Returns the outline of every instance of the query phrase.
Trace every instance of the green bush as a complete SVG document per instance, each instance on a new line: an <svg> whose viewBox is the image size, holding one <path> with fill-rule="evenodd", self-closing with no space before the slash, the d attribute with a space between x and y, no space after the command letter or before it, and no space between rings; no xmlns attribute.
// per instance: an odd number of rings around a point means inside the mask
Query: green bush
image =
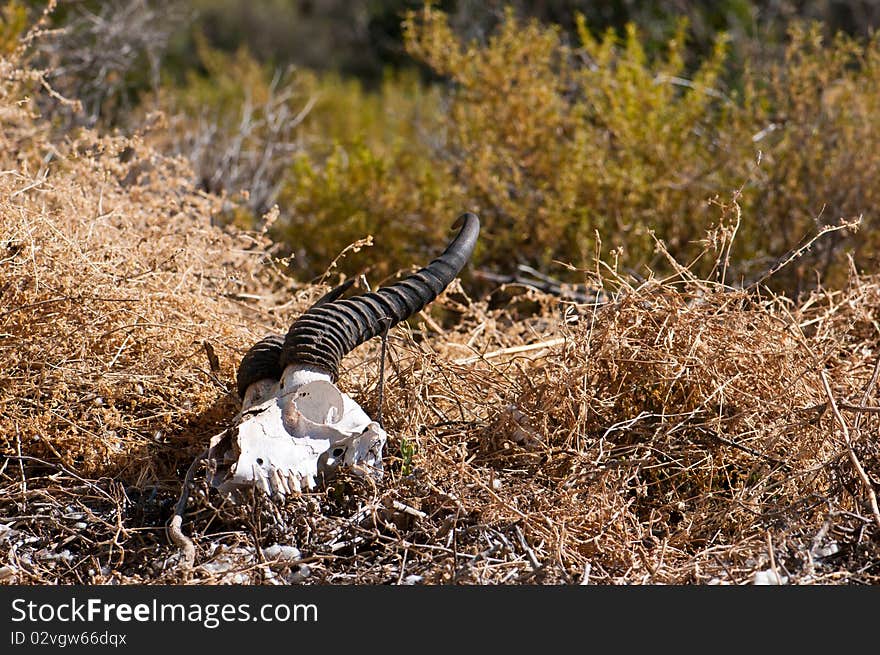
<svg viewBox="0 0 880 655"><path fill-rule="evenodd" d="M520 19L508 10L495 31L482 40L464 41L442 11L428 7L408 15L403 25L407 51L444 82L430 86L413 73L388 73L379 89L367 91L356 81L298 70L273 82L273 71L243 51L231 56L204 48L202 74L191 74L183 85L163 91L170 114L204 121L205 112L215 112L213 143L239 139L257 152L281 141L290 147L273 150L276 166L236 178L227 176L215 190L271 189L238 213L239 220L252 223L275 201L281 208L274 235L294 253L294 273L303 280L319 276L345 247L373 235L378 251L346 255L339 268L352 275L370 262L373 281L422 262L447 240L449 223L465 209L478 212L484 226L474 265L508 273L523 263L572 281L581 275L555 263L590 268L597 253L641 274L669 272L671 265L655 242L659 238L673 257L705 276L718 259L699 256L719 226L736 231L726 281L748 283L760 279L807 239L840 220L862 217L862 230L826 233L775 281L791 293L816 282L817 273L826 285L841 280L850 254L858 266L875 266L877 186L880 104L880 41L841 36L824 43L819 25L791 27L784 59L733 63L723 33L703 60L689 64L688 27L682 22L662 49L648 48L638 27L593 34L582 16L575 17L577 40L572 43L558 27ZM299 118L281 140L269 116L242 137L242 110L245 105L280 108ZM218 157L218 171L229 158Z"/></svg>
<svg viewBox="0 0 880 655"><path fill-rule="evenodd" d="M0 55L8 55L14 51L18 46L20 37L22 37L30 24L28 12L25 6L16 0L12 0L0 6Z"/></svg>
<svg viewBox="0 0 880 655"><path fill-rule="evenodd" d="M379 93L364 91L360 84L331 76L323 78L316 90L318 101L304 127L308 147L296 158L279 201L285 215L275 236L289 245L296 256L294 268L308 277L322 274L345 246L370 236L378 237L377 252L350 253L339 266L349 273L360 272L369 261L372 280L379 280L435 254L437 244L448 238L448 228L462 208L452 209L451 197L455 195L454 180L448 168L437 160L441 151L430 141L442 125L441 97L437 90L424 87L414 74L387 75Z"/></svg>
<svg viewBox="0 0 880 655"><path fill-rule="evenodd" d="M653 250L652 230L668 241L674 253L703 230L694 228L710 223L706 200L712 193L727 192L741 184L751 151L735 106L716 89L724 60L724 41L720 41L713 54L686 82L682 50L685 34L683 26L670 41L661 59L649 60L632 25L621 40L611 31L598 40L590 35L583 21L579 21L580 48L566 46L555 28L518 21L512 12L485 45L463 44L453 35L440 12L428 11L408 19L406 33L410 50L450 80L450 106L445 123L447 142L445 157L452 161L470 204L475 205L483 218L492 266L510 266L511 252L528 263L546 267L555 259L579 266L587 265L595 251L597 233L609 247L624 246L631 263L648 261Z"/></svg>
<svg viewBox="0 0 880 655"><path fill-rule="evenodd" d="M647 55L636 27L595 36L578 17L579 44L567 44L556 27L521 21L511 11L486 41L463 43L440 10L426 8L407 17L404 27L408 51L447 81L442 98L429 106L430 130L412 132L407 121L404 141L342 143L324 160L301 160L291 179L292 235L312 226L347 241L365 233L382 235L383 252L393 251L390 267L407 265L414 258L394 250L433 236L464 208L479 212L484 225L477 265L508 271L521 262L563 275L554 262L589 267L601 240L603 252L619 249L621 265L643 273L669 271L669 264L654 242L658 237L680 263L698 259L709 233L730 215L726 207L734 197L741 211L728 281L752 282L782 261L787 253L826 226L861 216L863 228L856 235L842 230L823 236L777 282L793 291L816 269L827 283L840 279L850 253L860 265L873 266L877 154L880 43L842 36L823 44L818 26L791 28L784 61L747 65L734 89L722 81L730 77L726 38L720 35L711 54L691 70L685 64L686 25L681 25L662 52ZM697 274L710 272L714 259L693 265ZM389 112L399 101L382 91Z"/></svg>

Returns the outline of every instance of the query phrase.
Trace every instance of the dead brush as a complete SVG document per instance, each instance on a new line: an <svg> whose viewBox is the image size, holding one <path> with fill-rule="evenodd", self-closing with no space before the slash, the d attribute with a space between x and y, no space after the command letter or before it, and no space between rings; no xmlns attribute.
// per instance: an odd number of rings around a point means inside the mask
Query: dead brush
<svg viewBox="0 0 880 655"><path fill-rule="evenodd" d="M325 290L298 286L281 272L264 236L211 226L220 199L194 191L186 165L159 155L140 141L85 133L57 142L17 100L19 87L8 81L0 100L4 129L0 138L0 496L0 581L31 583L426 583L430 584L613 583L746 583L767 570L796 583L876 583L880 580L875 493L879 478L877 363L880 353L880 277L852 274L848 285L793 300L724 283L725 236L707 256L719 257L712 280L698 279L683 265L674 277L637 282L608 266L583 275L596 291L594 302L573 304L530 290L536 314L524 320L516 303L496 306L452 288L437 300L440 312L395 327L389 334L381 415L389 435L385 475L378 483L341 476L279 506L258 498L238 507L207 490L201 470L193 472L194 493L182 526L193 541L193 567L185 571L164 533L187 466L238 409L231 387L235 368L247 344L284 325ZM373 414L379 401L380 343L370 342L344 360L339 382ZM283 561L276 546L296 547L300 559Z"/></svg>

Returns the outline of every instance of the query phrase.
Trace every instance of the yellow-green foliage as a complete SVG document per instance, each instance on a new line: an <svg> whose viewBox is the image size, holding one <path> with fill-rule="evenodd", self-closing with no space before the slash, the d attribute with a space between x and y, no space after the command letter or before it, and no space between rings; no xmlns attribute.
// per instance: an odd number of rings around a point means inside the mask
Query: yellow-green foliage
<svg viewBox="0 0 880 655"><path fill-rule="evenodd" d="M880 106L880 41L863 44L841 36L829 45L821 43L818 28L792 28L785 61L746 69L731 89L726 81L733 77L723 34L710 55L691 70L684 60L685 25L681 25L661 53L648 56L636 28L594 36L580 17L577 44L566 43L557 27L521 21L510 11L486 42L462 42L442 12L429 8L408 16L404 26L408 51L450 82L443 97L418 115L430 129L414 133L407 121L399 121L378 140L375 126L363 122L363 140L340 144L323 164L312 157L297 167L288 201L296 205L290 237L311 225L343 240L334 247L394 224L388 237L381 231L383 251L434 234L464 208L480 212L484 225L478 262L503 269L523 261L548 267L554 259L584 267L593 258L598 234L604 249L623 247L623 265L661 269L667 264L655 251L653 232L680 261L688 261L701 251L707 231L723 219L718 203L736 196L742 210L731 273L751 280L824 225L864 214L864 226L875 224ZM830 276L844 263L842 244L867 265L874 246L871 229L853 236L842 231L822 238L804 260ZM380 100L352 97L333 111L356 115L358 108ZM404 100L395 86L381 90L387 113ZM395 254L391 269L413 261Z"/></svg>
<svg viewBox="0 0 880 655"><path fill-rule="evenodd" d="M441 118L439 92L424 88L413 75L387 76L379 92L365 92L359 84L330 77L323 79L317 89L317 102L304 127L309 146L295 161L280 201L289 218L281 224L279 237L288 243L297 257L293 268L308 275L320 275L345 246L369 236L381 236L379 259L373 251L360 257L347 255L344 268L359 272L361 263L369 261L375 278L381 278L426 257L433 243L444 239L455 216L449 214L449 195L454 181L447 167L439 162L430 142Z"/></svg>
<svg viewBox="0 0 880 655"><path fill-rule="evenodd" d="M8 54L14 51L18 45L19 39L25 32L30 23L27 10L25 6L16 0L11 0L0 5L0 55Z"/></svg>
<svg viewBox="0 0 880 655"><path fill-rule="evenodd" d="M211 190L228 192L234 202L224 220L231 220L242 226L253 226L264 209L234 193L243 190L253 193L249 183L264 181L266 177L278 176L280 218L272 234L293 252L292 269L298 277L307 279L322 274L346 246L372 235L382 234L382 262L372 267L379 277L392 273L412 262L420 247L445 238L453 217L445 216L441 224L425 222L424 217L443 214L442 199L451 182L445 167L436 166L428 141L439 125L441 98L440 89L425 87L414 73L388 74L377 91L367 91L356 81L294 68L280 74L257 61L245 48L229 55L215 49L196 36L201 72L190 71L180 84L165 84L156 98L147 98L144 108L161 108L169 118L170 128L153 136L167 141L166 146L192 158L202 183ZM361 262L375 263L375 255L347 253L345 268L360 271Z"/></svg>
<svg viewBox="0 0 880 655"><path fill-rule="evenodd" d="M564 45L556 28L521 22L511 13L485 45L462 44L452 33L442 13L429 11L407 19L406 30L409 50L454 82L447 122L449 147L472 202L478 205L488 236L499 255L514 250L531 260L562 259L574 264L585 264L594 251L596 230L607 244L624 245L633 261L644 261L654 247L647 231L655 230L676 245L696 236L693 223L707 224L706 188L728 191L742 178L743 163L749 159L750 143L742 140L723 96L715 89L724 63L724 41L688 81L681 52L685 35L684 26L673 36L662 59L650 62L632 25L622 39L611 32L596 40L579 19L580 48ZM721 180L716 179L723 159L733 160Z"/></svg>
<svg viewBox="0 0 880 655"><path fill-rule="evenodd" d="M201 47L206 76L191 76L170 105L190 116L204 114L207 106L227 117L221 130L236 131L243 103L259 104L281 88L291 90L286 101L291 118L308 108L295 130L295 150L280 170L278 237L294 252L294 274L305 279L320 275L345 247L372 234L380 254L347 257L341 267L353 274L368 260L374 267L374 279L421 262L444 242L450 221L464 210L478 211L484 224L476 264L508 271L521 261L563 273L552 261L588 266L597 250L621 249L622 266L663 271L669 264L655 247L655 235L681 263L699 255L708 232L731 215L724 208L735 195L741 212L727 281L755 279L824 225L863 215L863 228L856 235L841 231L824 236L790 273L804 275L814 265L829 283L847 263L843 253L852 252L860 265L873 266L880 154L880 36L866 43L843 37L822 44L819 27L793 27L784 61L748 62L740 72L728 56L727 38L719 35L712 53L694 65L685 56L688 27L682 23L662 49L647 51L637 27L595 35L580 16L574 43L556 27L522 20L509 11L494 32L482 41L465 42L454 32L445 13L429 7L409 14L403 24L407 50L445 82L428 86L412 74L389 74L378 89L366 91L357 82L298 70L272 87L272 72L243 52L231 57ZM697 264L696 274L706 274L715 258ZM258 130L247 136L256 141L274 137ZM778 278L793 289L799 280ZM254 207L243 219L253 221Z"/></svg>
<svg viewBox="0 0 880 655"><path fill-rule="evenodd" d="M243 48L230 55L210 46L201 34L196 33L194 37L199 61L205 72L187 71L185 84L177 90L174 109L190 115L207 110L228 118L237 117L241 104L247 101L257 106L264 104L271 94L268 71Z"/></svg>
<svg viewBox="0 0 880 655"><path fill-rule="evenodd" d="M841 35L828 45L822 42L817 25L793 29L784 64L774 67L766 78L749 77L756 96L754 123L757 128L772 129L766 138L756 143L765 157L754 177L753 203L748 208L755 231L747 239L756 248L778 253L821 224L835 223L841 218L863 217L860 231L843 242L846 233L838 233L819 242L811 259L822 270L830 268L831 272L841 269L841 245L854 254L857 262L870 271L876 271L877 262L880 192L877 182L880 177L880 90L880 33L864 45Z"/></svg>

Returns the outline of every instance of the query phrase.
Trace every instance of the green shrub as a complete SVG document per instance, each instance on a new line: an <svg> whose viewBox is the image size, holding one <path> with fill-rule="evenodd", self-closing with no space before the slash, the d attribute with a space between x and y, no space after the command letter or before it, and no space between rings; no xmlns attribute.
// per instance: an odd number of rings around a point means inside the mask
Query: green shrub
<svg viewBox="0 0 880 655"><path fill-rule="evenodd" d="M880 198L877 182L880 171L880 135L876 128L880 119L880 34L865 43L840 35L830 43L823 43L818 25L794 27L784 62L772 67L766 77L749 76L757 101L752 103L754 129L768 131L768 136L756 143L764 155L750 183L755 187L750 204L743 209L750 217L750 231L739 245L744 257L750 248L774 258L795 244L806 234L814 233L822 226L862 216L861 229L855 234L839 231L820 240L801 264L801 275L814 277L813 269L829 278L828 282L843 280L847 262L843 254L851 254L859 266L876 271Z"/></svg>
<svg viewBox="0 0 880 655"><path fill-rule="evenodd" d="M27 8L17 0L12 0L1 4L0 9L0 55L7 55L13 52L18 46L20 37L23 36L30 24Z"/></svg>
<svg viewBox="0 0 880 655"><path fill-rule="evenodd" d="M632 25L622 39L609 31L599 40L590 35L582 18L579 22L580 48L565 45L556 29L531 22L523 24L511 13L485 45L463 44L453 35L440 12L426 11L408 18L406 29L409 50L451 81L450 104L445 127L448 137L446 157L456 163L457 178L483 218L493 266L509 266L509 253L516 252L524 261L546 267L556 258L578 266L587 265L595 252L597 232L609 247L624 246L630 262L647 262L653 250L652 230L668 240L674 253L703 231L694 228L710 223L706 197L740 186L752 151L733 102L716 89L725 58L724 41L686 82L682 50L685 33L683 26L670 41L661 59L649 60Z"/></svg>
<svg viewBox="0 0 880 655"><path fill-rule="evenodd" d="M880 40L861 41L842 35L825 44L818 25L792 27L784 59L733 65L725 35L719 35L709 55L692 65L687 56L688 27L682 22L662 49L646 48L638 27L594 35L582 17L576 17L577 41L567 39L560 28L520 19L509 10L494 32L481 41L463 41L444 12L429 7L409 14L403 24L407 51L445 82L430 86L411 73L388 74L378 91L366 91L356 82L300 70L273 84L272 71L243 52L232 56L205 50L203 75L191 75L167 105L192 120L213 110L217 134L259 151L279 142L291 147L274 150L275 165L220 185L227 193L255 187L270 188L239 217L252 222L274 201L281 207L274 234L294 252L294 274L306 280L320 275L345 247L373 235L379 255L350 253L339 264L347 274L359 273L369 260L374 281L424 260L442 246L453 218L466 209L478 212L484 226L474 265L508 273L523 262L570 281L581 276L553 262L591 268L595 255L614 256L624 269L664 274L672 268L654 240L661 239L673 257L705 276L717 259L698 259L713 231L735 214L737 224L726 281L748 283L761 278L808 238L842 219L863 218L859 232L836 231L820 239L775 281L792 293L815 282L817 272L825 284L841 280L850 253L858 266L875 266L877 186L880 106ZM303 114L282 140L267 127L240 133L243 106L268 106L274 97L291 117ZM732 198L741 211L729 212Z"/></svg>
<svg viewBox="0 0 880 655"><path fill-rule="evenodd" d="M578 17L579 44L566 44L555 27L520 21L511 11L487 41L464 43L453 32L444 13L429 8L409 15L404 27L409 51L449 80L442 130L444 147L432 157L449 172L457 201L479 211L485 224L482 264L504 269L517 260L547 268L555 260L587 267L597 247L596 235L607 249L622 248L622 265L636 269L669 270L662 256L655 253L654 234L680 262L690 262L704 247L706 235L726 214L720 202L735 197L742 210L730 279L754 280L779 263L785 254L825 226L861 216L863 228L856 234L838 230L820 240L779 283L793 291L806 271L816 270L829 282L842 280L849 252L860 266L875 266L877 207L878 123L880 116L880 38L864 42L841 35L826 45L818 25L792 27L784 60L747 66L733 89L722 82L731 75L724 34L720 35L710 56L689 71L683 54L687 31L684 25L672 36L665 51L648 56L633 25L621 36L609 31L596 38ZM713 262L697 263L696 273L706 274Z"/></svg>
<svg viewBox="0 0 880 655"><path fill-rule="evenodd" d="M316 90L318 101L304 126L309 147L296 159L279 200L287 218L279 222L278 238L289 244L296 256L294 268L308 276L320 275L345 246L369 236L378 237L377 252L349 255L339 266L349 273L359 272L368 261L374 282L435 254L436 245L448 238L448 228L461 209L451 210L454 180L431 143L442 118L440 93L424 87L413 74L386 76L379 93L366 91L357 83L331 76L322 79Z"/></svg>

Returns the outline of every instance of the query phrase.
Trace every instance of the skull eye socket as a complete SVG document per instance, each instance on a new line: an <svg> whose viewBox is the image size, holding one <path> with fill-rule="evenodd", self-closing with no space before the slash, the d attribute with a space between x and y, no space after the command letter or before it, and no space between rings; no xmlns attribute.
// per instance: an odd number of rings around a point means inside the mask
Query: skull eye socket
<svg viewBox="0 0 880 655"><path fill-rule="evenodd" d="M264 463L262 458L257 458L256 461L257 464L262 466L263 464Z"/></svg>
<svg viewBox="0 0 880 655"><path fill-rule="evenodd" d="M335 459L341 457L344 453L344 448L340 447L338 447L333 450L332 455Z"/></svg>

